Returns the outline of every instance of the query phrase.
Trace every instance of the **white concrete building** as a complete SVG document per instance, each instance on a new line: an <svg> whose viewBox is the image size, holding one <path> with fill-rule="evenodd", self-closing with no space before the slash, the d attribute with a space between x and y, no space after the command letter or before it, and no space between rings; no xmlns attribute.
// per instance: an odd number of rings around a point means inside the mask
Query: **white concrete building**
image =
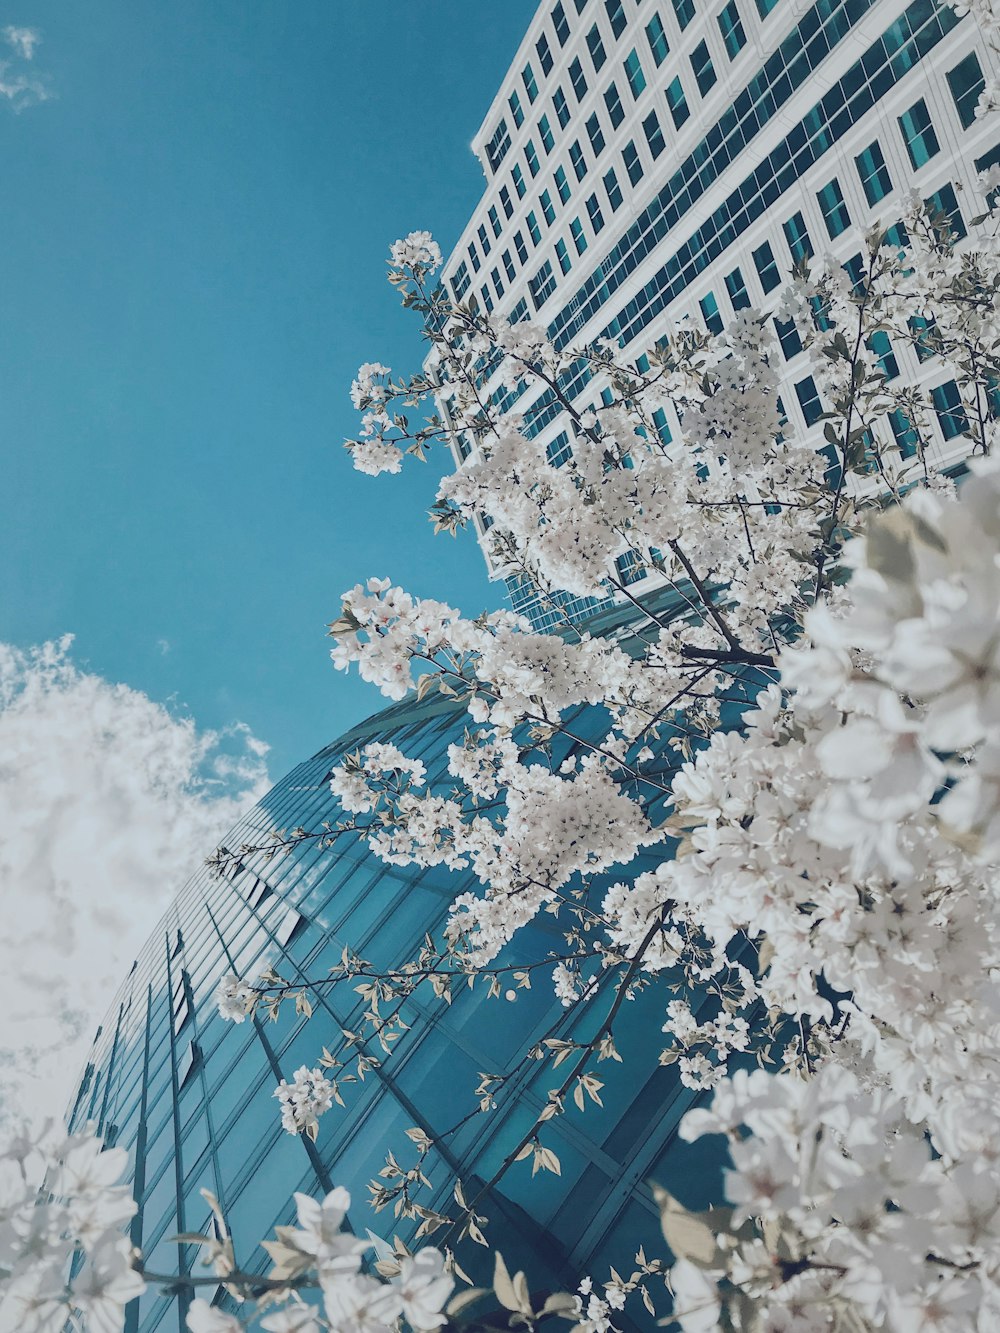
<svg viewBox="0 0 1000 1333"><path fill-rule="evenodd" d="M984 76L997 62L974 21L933 0L543 0L473 144L487 181L482 199L444 269L450 293L514 320L527 317L546 326L559 347L611 335L639 354L686 314L717 329L742 305L768 309L799 254L829 250L851 269L854 227L898 216L901 194L915 187L951 215L957 230L983 206L973 184L977 172L1000 160L997 121L973 117ZM959 429L946 371L907 346L887 349L901 376L934 387L939 450ZM787 383L782 406L800 430L811 426L822 405L792 331L782 337ZM556 406L534 392L517 403L555 458L572 446ZM544 626L553 620L530 587L508 580L514 605ZM596 401L600 387L579 374L568 382L569 395ZM907 447L905 419L899 418L897 442ZM618 575L641 582L642 570L624 569Z"/></svg>

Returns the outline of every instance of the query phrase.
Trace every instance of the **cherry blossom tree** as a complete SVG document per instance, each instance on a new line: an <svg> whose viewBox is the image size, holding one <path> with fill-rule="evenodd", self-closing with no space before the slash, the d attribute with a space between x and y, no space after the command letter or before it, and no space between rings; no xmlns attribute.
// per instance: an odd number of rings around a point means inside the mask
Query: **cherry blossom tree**
<svg viewBox="0 0 1000 1333"><path fill-rule="evenodd" d="M386 863L472 870L479 889L456 896L444 934L387 971L348 950L331 975L293 986L276 972L221 978L216 1000L223 1019L312 1011L315 993L347 983L367 999L363 1030L333 1044L317 1022L317 1058L276 1088L276 1109L288 1133L312 1135L341 1102L340 1089L406 1041L402 1007L419 989L441 1004L473 982L497 998L546 974L563 1006L592 1012L586 1041L546 1035L521 1056L551 1066L553 1084L543 1111L476 1195L456 1181L450 1214L422 1203L429 1136L415 1127L388 1156L371 1198L435 1245L378 1256L342 1228L348 1197L296 1198L298 1221L268 1241L269 1273L242 1270L218 1204L212 1234L178 1238L202 1246L210 1273L183 1282L227 1289L243 1313L227 1314L198 1294L187 1317L191 1333L232 1333L254 1324L270 1333L566 1324L603 1333L634 1305L692 1332L989 1330L1000 1325L1000 1162L995 1108L1000 1094L1000 467L1000 213L997 172L980 178L981 210L965 239L915 197L898 228L871 227L850 274L825 255L802 262L774 310L742 310L721 336L684 322L639 357L604 342L558 349L531 321L512 323L450 298L435 280L441 252L426 232L392 246L389 277L430 341L424 371L408 378L370 361L352 386L362 430L348 445L357 468L377 476L442 443L464 459L443 481L432 514L440 530L476 523L497 566L531 581L559 618L557 632L541 633L511 611L474 618L376 578L349 591L332 626L334 665L357 670L391 699L439 692L468 714L464 743L450 747L448 790L431 789L423 763L391 745L367 744L331 774L341 820L274 838L270 855L312 838L326 849L349 831ZM641 990L659 998L660 1060L703 1097L682 1123L683 1138L717 1135L729 1156L724 1200L696 1215L660 1189L662 1237L651 1236L629 1273L585 1274L576 1292L536 1299L530 1273L510 1275L479 1203L509 1170L560 1171L546 1126L558 1115L599 1114L604 1081L619 1075L615 1035L624 1005ZM118 1184L122 1157L88 1139L49 1139L10 1149L0 1208L0 1296L18 1303L24 1329L121 1328L121 1308L153 1274L119 1234L132 1206ZM773 318L793 322L823 397L822 429L799 437L782 411ZM941 450L927 381L889 378L885 349L912 344L955 382L961 447ZM628 634L595 636L565 598L615 597L632 615ZM542 911L559 921L561 947L513 966L504 949ZM573 436L572 456L553 461L532 426L540 405L560 412ZM458 1254L466 1241L498 1250L490 1289L473 1287ZM474 1115L490 1115L505 1077L488 1075L470 1093ZM623 556L652 573L641 597L617 572ZM571 715L581 704L599 708L604 724L577 735ZM47 1189L39 1202L24 1162L39 1155ZM886 427L890 413L909 425L905 451ZM252 847L212 858L220 875Z"/></svg>

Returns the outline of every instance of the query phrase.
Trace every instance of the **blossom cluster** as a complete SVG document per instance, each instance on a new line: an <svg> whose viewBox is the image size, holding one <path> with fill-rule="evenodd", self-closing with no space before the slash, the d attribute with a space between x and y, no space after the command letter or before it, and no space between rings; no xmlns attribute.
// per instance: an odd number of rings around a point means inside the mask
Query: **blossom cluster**
<svg viewBox="0 0 1000 1333"><path fill-rule="evenodd" d="M104 1149L100 1139L88 1132L67 1136L49 1124L39 1134L17 1133L0 1151L0 1305L15 1327L25 1333L62 1333L67 1326L82 1321L86 1328L114 1332L122 1327L125 1305L144 1291L145 1282L134 1266L131 1245L121 1230L137 1210L128 1188L118 1183L127 1168L127 1155L122 1149Z"/></svg>

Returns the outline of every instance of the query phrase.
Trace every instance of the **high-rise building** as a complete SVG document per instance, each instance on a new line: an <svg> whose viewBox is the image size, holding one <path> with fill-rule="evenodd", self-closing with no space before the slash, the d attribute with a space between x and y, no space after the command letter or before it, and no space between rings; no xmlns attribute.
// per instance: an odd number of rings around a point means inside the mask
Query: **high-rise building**
<svg viewBox="0 0 1000 1333"><path fill-rule="evenodd" d="M344 1102L321 1117L316 1143L282 1129L275 1085L328 1050L342 1056L349 1031L362 1032L363 1002L349 980L313 994L314 1016L308 1021L287 1006L275 1024L259 1017L237 1024L220 1019L213 998L220 977L231 970L252 980L268 965L293 984L325 978L347 948L386 969L416 957L427 933L438 937L452 899L475 886L471 871L397 869L375 858L358 836L299 838L292 850L273 852L275 831L319 833L342 815L328 784L331 766L369 740L394 743L426 765L429 787L448 790L447 747L461 742L468 715L455 701L411 698L364 723L293 770L227 837L223 874L206 867L185 887L135 963L97 1037L73 1107L71 1127L94 1121L107 1142L128 1150L129 1176L139 1208L130 1233L154 1272L203 1274L196 1249L171 1240L179 1232L205 1231L210 1215L199 1190L212 1190L226 1211L241 1263L258 1271L268 1262L255 1243L294 1218L293 1190L319 1197L335 1184L348 1186L354 1200L348 1221L357 1233L412 1239L415 1223L369 1207L367 1187L383 1166L388 1147L404 1160L407 1128L421 1128L433 1139L476 1110L479 1075L516 1073L496 1094L496 1109L467 1119L424 1162L433 1187L417 1201L448 1212L456 1177L472 1199L537 1116L557 1078L549 1061L522 1061L524 1049L544 1036L587 1039L614 997L611 989L584 1013L564 1010L553 992L549 966L534 974L534 984L490 1000L485 987L457 988L451 1005L419 993L402 1011L409 1028L388 1057L373 1039L364 1049L380 1062L360 1082L341 1084ZM616 1040L626 1063L601 1065L603 1107L551 1121L545 1140L558 1154L562 1173L532 1175L529 1162L510 1169L478 1206L510 1263L528 1271L534 1289L573 1284L584 1271L630 1270L636 1247L657 1232L657 1214L646 1181L660 1179L692 1205L703 1206L719 1187L718 1168L699 1147L676 1142L677 1121L698 1095L680 1085L676 1067L656 1067L664 997L648 992L636 996ZM129 1308L126 1333L183 1332L187 1296L164 1297L153 1287ZM504 954L509 963L537 961L561 945L558 924L544 914ZM468 1269L489 1280L492 1254L467 1241L460 1252ZM583 738L597 729L596 710L581 710L568 725ZM662 853L651 850L629 874L651 867Z"/></svg>
<svg viewBox="0 0 1000 1333"><path fill-rule="evenodd" d="M560 351L606 336L638 356L686 316L718 332L733 312L749 305L767 311L796 260L816 252L830 252L850 271L860 260L853 228L898 223L903 196L914 189L950 217L959 236L984 204L974 185L976 173L1000 162L996 122L974 117L980 90L998 62L971 15L961 18L941 0L622 0L543 1L473 143L487 180L483 198L443 270L449 293L514 321L528 318L544 326ZM932 462L941 462L963 425L956 386L934 356L918 357L919 348L885 346L885 372L933 390ZM546 444L551 462L559 464L573 449L572 429L550 391L524 387L517 393L494 386L494 402L525 413L525 430ZM793 326L776 328L784 362L782 408L798 431L808 432L825 408ZM542 629L556 623L557 612L526 579L507 578L513 605ZM598 405L603 388L580 361L561 387L582 405ZM633 557L623 557L616 577L644 594L660 576ZM883 425L886 445L914 451L909 423L896 413ZM577 618L598 606L592 599L566 598ZM661 437L669 441L680 425L662 408Z"/></svg>

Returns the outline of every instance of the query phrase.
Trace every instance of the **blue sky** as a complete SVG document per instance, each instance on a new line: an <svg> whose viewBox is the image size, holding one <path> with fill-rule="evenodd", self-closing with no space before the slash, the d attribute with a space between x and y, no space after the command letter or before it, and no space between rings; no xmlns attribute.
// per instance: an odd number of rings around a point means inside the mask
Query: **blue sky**
<svg viewBox="0 0 1000 1333"><path fill-rule="evenodd" d="M211 0L106 0L101 4L35 0L25 9L0 9L0 25L27 25L42 33L31 70L46 79L52 98L17 112L0 103L5 204L0 214L0 396L5 504L0 531L0 639L23 647L72 631L77 659L102 676L185 706L204 728L242 720L271 745L275 776L381 704L371 688L333 671L324 634L344 588L373 573L469 611L501 604L502 589L488 585L474 542L434 536L424 513L433 496L436 468L412 466L400 477L374 480L354 473L341 443L357 422L346 393L357 365L368 358L416 369L422 348L416 320L399 309L384 277L387 245L413 228L430 228L446 252L465 224L484 182L468 145L535 9L535 0Z"/></svg>

